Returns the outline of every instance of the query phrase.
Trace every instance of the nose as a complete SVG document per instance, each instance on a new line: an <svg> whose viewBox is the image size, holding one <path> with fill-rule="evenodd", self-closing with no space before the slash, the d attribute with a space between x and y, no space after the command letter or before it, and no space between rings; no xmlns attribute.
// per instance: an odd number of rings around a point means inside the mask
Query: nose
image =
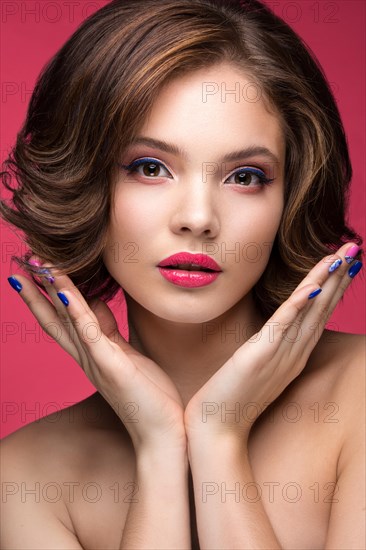
<svg viewBox="0 0 366 550"><path fill-rule="evenodd" d="M202 177L198 176L180 183L179 188L175 201L175 207L171 219L171 230L177 234L186 234L190 233L195 237L202 238L214 238L218 235L220 228L218 208L218 201L212 188L213 184L208 181L204 182Z"/></svg>

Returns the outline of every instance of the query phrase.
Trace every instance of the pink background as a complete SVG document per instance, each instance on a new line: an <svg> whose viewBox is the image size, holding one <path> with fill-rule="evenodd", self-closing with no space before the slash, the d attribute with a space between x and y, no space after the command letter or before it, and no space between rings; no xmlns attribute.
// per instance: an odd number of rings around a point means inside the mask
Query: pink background
<svg viewBox="0 0 366 550"><path fill-rule="evenodd" d="M24 251L24 246L12 231L2 225L1 264L1 373L2 437L26 424L85 398L96 391L75 361L44 333L17 293L11 289L6 278L16 272L16 264L11 265L10 256ZM268 0L267 4L299 33L318 57L334 90L346 130L354 172L349 218L352 226L365 238L365 68L365 2L361 0L316 1L300 0L294 1ZM56 2L10 1L3 0L0 4L2 29L1 48L1 161L5 158L22 123L36 78L43 66L73 32L82 20L108 2L99 0L78 2L72 7L60 0ZM364 277L362 272L353 282L342 304L338 306L327 327L346 332L365 333L365 300ZM123 303L113 303L112 307L120 324L122 334L127 335Z"/></svg>

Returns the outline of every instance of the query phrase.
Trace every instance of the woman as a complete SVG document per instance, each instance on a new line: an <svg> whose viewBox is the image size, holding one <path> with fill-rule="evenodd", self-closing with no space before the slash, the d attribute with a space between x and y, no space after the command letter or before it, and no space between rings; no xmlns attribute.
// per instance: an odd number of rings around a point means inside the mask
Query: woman
<svg viewBox="0 0 366 550"><path fill-rule="evenodd" d="M45 69L32 96L26 121L2 180L14 173L22 184L14 193L15 211L2 201L3 218L26 232L30 253L17 261L33 276L33 281L16 273L9 280L42 326L79 364L98 391L86 400L95 413L92 421L82 414L85 401L65 410L57 426L45 421L29 425L3 440L3 480L7 493L3 509L3 548L292 548L362 548L364 537L361 515L363 494L363 341L359 336L323 331L326 321L360 269L360 238L345 223L345 195L352 175L347 146L337 107L321 71L293 31L260 3L213 0L113 1L84 22ZM129 343L122 337L106 302L122 287L128 307ZM35 499L29 499L19 488L34 487Z"/></svg>

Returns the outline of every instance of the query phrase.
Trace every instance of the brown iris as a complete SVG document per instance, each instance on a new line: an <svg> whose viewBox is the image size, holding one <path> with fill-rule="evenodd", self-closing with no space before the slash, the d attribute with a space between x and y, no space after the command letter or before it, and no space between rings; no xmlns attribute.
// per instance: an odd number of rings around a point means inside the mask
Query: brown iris
<svg viewBox="0 0 366 550"><path fill-rule="evenodd" d="M157 163L147 163L143 165L143 171L144 175L149 176L155 176L159 175L160 167Z"/></svg>
<svg viewBox="0 0 366 550"><path fill-rule="evenodd" d="M250 185L253 175L252 173L244 172L240 173L235 174L235 182L245 186Z"/></svg>

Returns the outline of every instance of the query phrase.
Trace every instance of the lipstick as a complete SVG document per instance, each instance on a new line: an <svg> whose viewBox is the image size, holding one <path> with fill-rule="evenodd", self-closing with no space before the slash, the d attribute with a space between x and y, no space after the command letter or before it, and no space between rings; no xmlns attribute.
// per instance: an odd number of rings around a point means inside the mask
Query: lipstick
<svg viewBox="0 0 366 550"><path fill-rule="evenodd" d="M168 257L161 261L157 266L162 276L167 280L175 285L190 288L205 286L214 282L222 271L220 267L213 258L203 254L193 254L186 252L179 252Z"/></svg>

